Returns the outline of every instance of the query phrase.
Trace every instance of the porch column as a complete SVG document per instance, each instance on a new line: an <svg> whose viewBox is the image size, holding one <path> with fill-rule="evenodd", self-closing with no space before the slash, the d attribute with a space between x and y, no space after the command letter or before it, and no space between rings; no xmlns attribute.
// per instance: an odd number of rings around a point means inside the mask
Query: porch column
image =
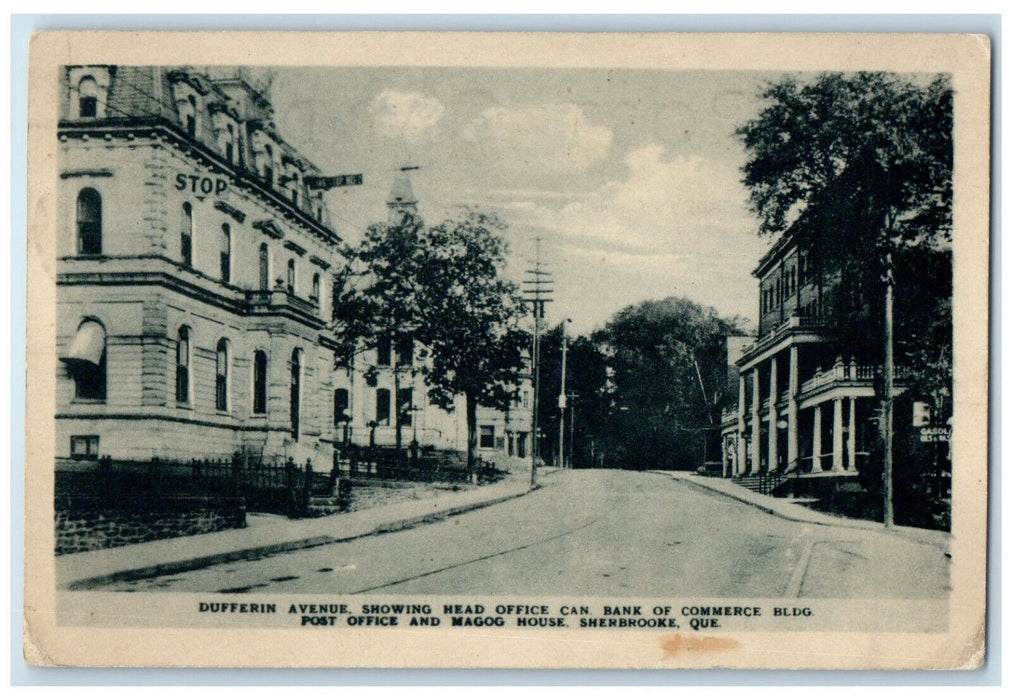
<svg viewBox="0 0 1012 700"><path fill-rule="evenodd" d="M852 471L856 470L856 397L850 397L849 400L847 448L847 463L846 468Z"/></svg>
<svg viewBox="0 0 1012 700"><path fill-rule="evenodd" d="M752 427L752 442L750 451L752 463L751 473L759 473L761 461L761 436L760 409L760 382L759 369L758 365L753 372L752 403L751 417Z"/></svg>
<svg viewBox="0 0 1012 700"><path fill-rule="evenodd" d="M787 420L788 424L787 447L787 471L798 468L798 407L797 403L798 383L798 346L792 346L789 351L788 413Z"/></svg>
<svg viewBox="0 0 1012 700"><path fill-rule="evenodd" d="M814 406L813 431L813 465L812 472L816 473L821 471L821 457L822 447L821 442L822 432L821 409L821 405Z"/></svg>
<svg viewBox="0 0 1012 700"><path fill-rule="evenodd" d="M770 359L770 389L769 394L770 398L768 415L769 427L768 454L768 464L767 468L769 472L776 471L778 466L778 445L777 410L776 405L778 397L777 374L777 364L776 355Z"/></svg>
<svg viewBox="0 0 1012 700"><path fill-rule="evenodd" d="M742 371L739 375L738 410L738 421L737 448L734 461L734 475L740 475L744 473L747 460L746 455L747 444L745 435L746 423L746 374Z"/></svg>
<svg viewBox="0 0 1012 700"><path fill-rule="evenodd" d="M833 418L832 455L832 467L833 471L843 471L843 400L837 397L833 402L834 409Z"/></svg>

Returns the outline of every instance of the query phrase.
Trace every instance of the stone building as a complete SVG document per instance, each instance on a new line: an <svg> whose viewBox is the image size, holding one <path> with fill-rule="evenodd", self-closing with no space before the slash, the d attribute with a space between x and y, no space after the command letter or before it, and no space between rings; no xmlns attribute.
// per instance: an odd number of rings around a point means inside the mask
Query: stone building
<svg viewBox="0 0 1012 700"><path fill-rule="evenodd" d="M56 444L58 457L108 455L118 459L218 457L242 449L328 464L335 435L332 413L334 340L328 331L330 270L341 263L341 240L330 222L320 191L307 186L306 180L321 173L275 130L269 83L246 69L86 65L63 68L58 138L59 190Z"/></svg>
<svg viewBox="0 0 1012 700"><path fill-rule="evenodd" d="M837 347L828 331L834 323L839 272L825 269L808 251L800 249L789 232L782 235L760 261L753 273L759 280L759 328L756 340L742 351L735 364L739 370L737 407L724 413L722 423L723 476L741 476L772 472L786 472L856 474L867 458L877 430L875 388L877 367L857 364L844 347Z"/></svg>

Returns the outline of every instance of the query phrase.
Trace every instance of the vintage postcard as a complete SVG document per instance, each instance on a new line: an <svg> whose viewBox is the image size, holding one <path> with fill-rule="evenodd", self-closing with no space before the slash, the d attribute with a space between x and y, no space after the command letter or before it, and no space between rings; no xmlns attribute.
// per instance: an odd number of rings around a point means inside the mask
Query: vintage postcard
<svg viewBox="0 0 1012 700"><path fill-rule="evenodd" d="M987 500L990 45L986 36L929 34L178 33L42 32L31 43L29 139L27 498L24 652L30 663L91 666L918 669L974 669L984 661Z"/></svg>

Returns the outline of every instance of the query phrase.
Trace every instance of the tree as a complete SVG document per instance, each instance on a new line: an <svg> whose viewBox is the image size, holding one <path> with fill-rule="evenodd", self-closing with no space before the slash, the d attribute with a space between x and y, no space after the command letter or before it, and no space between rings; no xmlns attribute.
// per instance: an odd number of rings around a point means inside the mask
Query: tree
<svg viewBox="0 0 1012 700"><path fill-rule="evenodd" d="M394 382L394 419L396 448L402 447L403 408L400 404L402 374L406 371L414 374L413 362L402 362L405 348L412 348L414 339L422 322L419 287L419 273L422 262L421 247L423 224L418 217L406 212L398 221L376 224L367 229L360 244L350 257L348 264L336 276L334 288L334 317L339 339L338 362L346 367L355 355L366 350L376 350L382 346L394 347L391 364ZM374 365L364 371L367 380L377 376L378 368Z"/></svg>
<svg viewBox="0 0 1012 700"><path fill-rule="evenodd" d="M530 337L520 328L525 311L516 285L501 276L506 261L507 247L502 234L507 226L492 213L469 212L459 218L447 220L426 231L421 244L418 285L421 324L417 334L429 350L430 360L423 368L430 399L442 408L451 409L457 396L462 394L466 398L467 462L472 474L477 448L477 409L479 405L506 411L515 395Z"/></svg>
<svg viewBox="0 0 1012 700"><path fill-rule="evenodd" d="M883 73L825 74L806 84L790 78L768 85L762 95L769 103L758 116L737 130L748 154L743 183L749 188L752 209L759 216L761 236L787 232L822 265L840 275L836 295L836 333L841 346L882 363L884 378L881 391L886 525L892 523L892 399L894 306L904 306L903 295L951 299L951 286L944 286L944 275L936 277L931 289L915 277L897 288L897 273L923 250L947 257L952 225L952 89L946 76L920 81ZM945 326L952 323L944 303L928 303L936 319L917 328L900 328L920 339L897 345L902 352L913 353L897 358L901 365L916 359L916 350L931 339L946 335ZM935 370L951 385L951 353L938 355Z"/></svg>
<svg viewBox="0 0 1012 700"><path fill-rule="evenodd" d="M671 297L658 301L647 301L621 310L593 337L607 355L611 373L611 429L609 433L609 452L628 466L643 468L682 468L699 463L701 442L718 426L727 383L726 337L741 334L741 319L722 319L716 311L684 298Z"/></svg>
<svg viewBox="0 0 1012 700"><path fill-rule="evenodd" d="M946 77L920 82L882 73L833 74L825 74L806 84L791 77L768 85L761 95L769 103L758 116L737 130L748 154L743 181L749 191L751 208L759 218L759 235L772 236L787 232L821 269L839 275L834 316L838 344L862 360L883 360L884 297L900 266L909 268L908 258L927 248L947 255L951 233L952 174L952 92ZM936 298L952 296L950 286L933 289ZM900 285L899 293L921 291Z"/></svg>

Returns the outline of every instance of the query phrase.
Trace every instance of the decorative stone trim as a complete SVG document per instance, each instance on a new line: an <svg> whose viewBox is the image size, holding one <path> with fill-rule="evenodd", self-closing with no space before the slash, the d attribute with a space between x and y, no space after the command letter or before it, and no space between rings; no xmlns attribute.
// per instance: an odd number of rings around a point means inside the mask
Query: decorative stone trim
<svg viewBox="0 0 1012 700"><path fill-rule="evenodd" d="M306 252L306 249L291 241L285 241L284 246L287 249L291 250L300 256L304 256Z"/></svg>
<svg viewBox="0 0 1012 700"><path fill-rule="evenodd" d="M224 212L241 224L245 221L247 215L223 200L217 200L214 205L215 209Z"/></svg>
<svg viewBox="0 0 1012 700"><path fill-rule="evenodd" d="M262 232L275 239L281 239L285 236L283 232L276 222L272 219L265 219L252 222L253 228Z"/></svg>
<svg viewBox="0 0 1012 700"><path fill-rule="evenodd" d="M101 168L97 169L64 170L60 174L60 178L65 179L81 177L113 177L114 174L112 170L108 168Z"/></svg>

